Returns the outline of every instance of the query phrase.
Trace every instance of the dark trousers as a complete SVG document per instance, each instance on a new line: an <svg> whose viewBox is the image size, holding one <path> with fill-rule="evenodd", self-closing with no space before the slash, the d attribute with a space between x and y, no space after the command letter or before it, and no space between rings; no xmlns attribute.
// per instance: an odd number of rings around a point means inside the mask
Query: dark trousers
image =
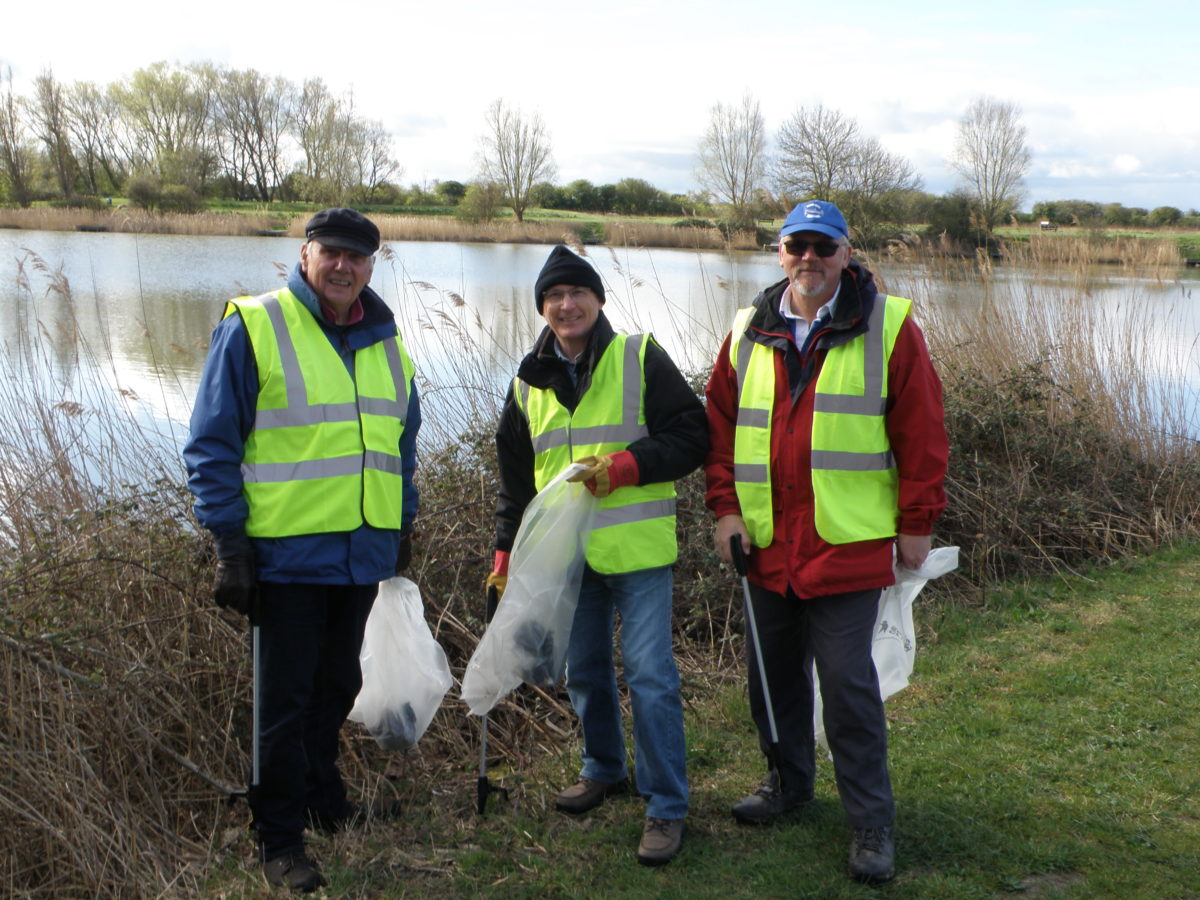
<svg viewBox="0 0 1200 900"><path fill-rule="evenodd" d="M260 743L260 782L251 792L252 810L264 861L303 848L302 834L308 810L334 817L346 813L346 791L336 764L340 729L352 707L362 683L359 656L366 620L379 587L375 585L262 584L260 588Z"/></svg>
<svg viewBox="0 0 1200 900"><path fill-rule="evenodd" d="M802 600L789 590L785 596L751 585L751 594L780 745L780 771L785 791L811 797L815 773L813 660L816 664L823 701L823 722L833 759L837 786L849 823L854 827L877 827L893 823L894 804L887 764L886 724L871 647L880 589ZM764 754L770 746L770 732L757 661L749 633L747 637L750 705Z"/></svg>

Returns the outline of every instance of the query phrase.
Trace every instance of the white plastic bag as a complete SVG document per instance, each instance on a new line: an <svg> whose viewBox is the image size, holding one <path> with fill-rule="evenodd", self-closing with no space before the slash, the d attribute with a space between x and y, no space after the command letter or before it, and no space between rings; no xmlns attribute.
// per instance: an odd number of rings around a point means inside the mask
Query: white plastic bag
<svg viewBox="0 0 1200 900"><path fill-rule="evenodd" d="M566 482L568 476L587 468L573 463L546 485L526 509L511 552L507 584L500 605L465 669L461 694L473 715L484 715L521 682L546 686L556 683L563 675L567 646L581 584L587 546L598 501L583 484Z"/></svg>
<svg viewBox="0 0 1200 900"><path fill-rule="evenodd" d="M366 726L381 747L390 750L406 750L414 746L427 729L442 700L453 682L445 652L434 638L425 620L419 589L411 580L397 576L382 583L366 624L360 659L363 683L349 718Z"/></svg>
<svg viewBox="0 0 1200 900"><path fill-rule="evenodd" d="M941 547L931 550L922 566L914 571L897 565L894 569L896 582L881 592L872 645L872 656L877 669L881 697L885 700L907 686L912 672L916 649L916 638L912 614L913 601L927 582L958 568L959 547ZM819 682L814 662L813 672L814 694L814 731L817 744L828 752L829 748L822 719L823 707Z"/></svg>

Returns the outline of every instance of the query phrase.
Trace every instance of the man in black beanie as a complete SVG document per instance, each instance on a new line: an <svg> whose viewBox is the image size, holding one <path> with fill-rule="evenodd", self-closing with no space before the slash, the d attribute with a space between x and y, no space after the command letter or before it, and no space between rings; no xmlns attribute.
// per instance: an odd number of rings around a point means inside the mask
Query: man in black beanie
<svg viewBox="0 0 1200 900"><path fill-rule="evenodd" d="M613 656L614 613L620 615L623 669L632 700L636 787L647 802L645 829L636 856L643 865L664 865L680 850L688 798L679 678L672 651L672 565L677 558L674 481L699 467L708 449L703 405L664 350L648 335L616 335L603 312L605 290L597 269L564 246L553 249L535 281L534 302L547 324L508 390L496 437L500 476L495 563L487 585L502 595L507 580L508 558L524 511L537 492L574 461L588 466L571 480L583 481L599 502L567 653L567 688L584 732L580 780L557 795L556 806L566 813L581 814L628 788L628 770Z"/></svg>

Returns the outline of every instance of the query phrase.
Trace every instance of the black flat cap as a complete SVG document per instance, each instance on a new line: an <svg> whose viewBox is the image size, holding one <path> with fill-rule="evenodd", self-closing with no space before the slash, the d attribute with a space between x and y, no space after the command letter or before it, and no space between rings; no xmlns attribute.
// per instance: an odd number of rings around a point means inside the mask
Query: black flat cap
<svg viewBox="0 0 1200 900"><path fill-rule="evenodd" d="M351 250L368 256L373 254L378 250L380 243L380 232L376 225L356 210L345 208L329 208L316 213L305 226L305 235L307 239L317 241L327 246Z"/></svg>

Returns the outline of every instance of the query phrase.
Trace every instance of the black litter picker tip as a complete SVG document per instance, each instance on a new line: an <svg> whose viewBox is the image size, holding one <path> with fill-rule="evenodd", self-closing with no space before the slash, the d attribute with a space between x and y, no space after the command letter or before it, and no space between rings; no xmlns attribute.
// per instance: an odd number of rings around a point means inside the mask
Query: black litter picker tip
<svg viewBox="0 0 1200 900"><path fill-rule="evenodd" d="M479 775L477 779L477 812L481 815L485 814L489 796L493 794L499 795L504 801L508 801L508 792L505 788L491 784L487 775L488 713L485 712L481 718L481 740L479 770ZM497 589L494 585L488 587L485 617L485 626L490 623L495 613L499 600Z"/></svg>

